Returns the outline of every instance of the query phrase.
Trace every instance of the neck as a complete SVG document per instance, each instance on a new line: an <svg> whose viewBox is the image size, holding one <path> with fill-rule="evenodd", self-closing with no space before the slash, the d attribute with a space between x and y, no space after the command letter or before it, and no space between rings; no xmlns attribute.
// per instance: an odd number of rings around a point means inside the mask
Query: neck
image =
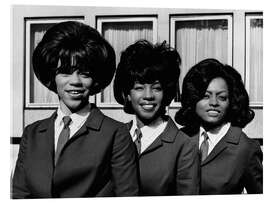
<svg viewBox="0 0 270 203"><path fill-rule="evenodd" d="M70 108L61 101L58 103L60 104L60 108L63 113L68 116L74 113L76 113L80 111L86 107L88 105L90 105L88 102L81 105L77 108L75 109Z"/></svg>
<svg viewBox="0 0 270 203"><path fill-rule="evenodd" d="M149 125L154 126L156 126L163 122L164 118L163 120L162 116L160 116L153 120L146 120L140 119L140 118L136 116L137 126L137 127L141 128L146 125L151 126Z"/></svg>
<svg viewBox="0 0 270 203"><path fill-rule="evenodd" d="M202 125L202 126L206 131L211 133L214 134L218 133L220 130L226 123L224 123L214 126L209 125L205 124Z"/></svg>

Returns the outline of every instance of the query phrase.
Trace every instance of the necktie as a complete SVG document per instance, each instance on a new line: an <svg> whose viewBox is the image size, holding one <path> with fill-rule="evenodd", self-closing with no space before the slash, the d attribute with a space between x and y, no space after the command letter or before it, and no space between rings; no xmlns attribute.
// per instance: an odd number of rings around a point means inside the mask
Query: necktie
<svg viewBox="0 0 270 203"><path fill-rule="evenodd" d="M64 126L60 134L58 139L57 146L55 154L55 166L59 158L59 156L64 146L69 139L70 134L70 130L69 125L71 121L71 118L68 116L64 116L63 119Z"/></svg>
<svg viewBox="0 0 270 203"><path fill-rule="evenodd" d="M138 154L140 154L141 150L141 143L142 131L141 133L140 129L137 128L135 131L135 133L137 136L135 142L137 149Z"/></svg>
<svg viewBox="0 0 270 203"><path fill-rule="evenodd" d="M207 156L208 154L209 145L208 140L209 138L206 132L203 133L204 139L200 147L201 162L203 162Z"/></svg>

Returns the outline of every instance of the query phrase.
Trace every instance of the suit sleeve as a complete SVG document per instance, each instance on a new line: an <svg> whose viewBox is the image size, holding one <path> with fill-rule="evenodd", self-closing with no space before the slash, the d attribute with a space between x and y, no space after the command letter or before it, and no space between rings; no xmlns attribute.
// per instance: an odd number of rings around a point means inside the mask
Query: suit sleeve
<svg viewBox="0 0 270 203"><path fill-rule="evenodd" d="M138 180L136 160L136 154L131 137L125 125L117 130L114 140L111 165L112 165L112 177L113 181L114 189L116 196L137 196L139 191L138 184Z"/></svg>
<svg viewBox="0 0 270 203"><path fill-rule="evenodd" d="M27 147L27 133L28 129L27 127L24 131L20 145L20 147L18 157L15 168L14 175L12 181L12 188L11 195L13 199L21 199L26 198L30 196L30 192L28 189L25 178L25 172L24 167L25 155Z"/></svg>
<svg viewBox="0 0 270 203"><path fill-rule="evenodd" d="M199 194L199 162L198 149L197 149L195 141L191 140L190 138L186 138L185 142L184 143L180 152L178 160L177 173L176 189L177 195L190 195Z"/></svg>
<svg viewBox="0 0 270 203"><path fill-rule="evenodd" d="M260 147L258 143L257 142L253 142L251 147L249 148L252 150L250 154L249 161L249 162L245 171L244 177L244 181L245 185L244 186L249 194L259 194L263 193L263 172L262 161L263 155Z"/></svg>

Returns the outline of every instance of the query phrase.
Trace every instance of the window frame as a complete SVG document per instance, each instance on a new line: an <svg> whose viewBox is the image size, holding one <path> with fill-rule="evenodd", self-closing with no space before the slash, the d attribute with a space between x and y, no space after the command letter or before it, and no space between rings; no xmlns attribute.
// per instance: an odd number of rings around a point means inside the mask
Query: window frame
<svg viewBox="0 0 270 203"><path fill-rule="evenodd" d="M156 43L158 39L158 17L156 16L134 16L130 17L124 16L96 16L96 21L97 27L96 27L98 31L102 34L102 27L103 23L109 23L130 22L152 22L153 26L153 43ZM116 102L101 102L101 92L97 94L96 95L96 104L98 107L105 108L121 108L124 107ZM113 85L112 83L109 85Z"/></svg>
<svg viewBox="0 0 270 203"><path fill-rule="evenodd" d="M249 59L250 51L250 23L252 19L262 19L263 21L263 14L259 13L246 13L245 16L245 55L245 87L249 95L250 95L250 73L251 68L250 63L250 57ZM250 106L253 107L258 108L262 108L263 106L263 101L257 101L253 102L250 102ZM262 93L263 95L263 92Z"/></svg>
<svg viewBox="0 0 270 203"><path fill-rule="evenodd" d="M49 16L51 17L30 18L25 18L25 70L24 82L25 86L25 97L24 102L25 100L25 108L55 108L59 106L59 103L46 103L30 102L31 100L31 95L30 90L31 86L30 82L31 76L30 77L31 71L31 54L30 56L31 46L30 44L31 40L31 29L31 25L36 24L53 24L62 22L72 20L84 23L85 21L83 16L67 17L53 17Z"/></svg>
<svg viewBox="0 0 270 203"><path fill-rule="evenodd" d="M227 14L229 13L223 14L188 14L174 15L170 15L169 24L170 22L170 46L174 48L176 48L176 37L175 33L176 29L176 22L183 21L189 21L208 20L227 20L228 22L228 60L227 64L232 66L233 60L233 14ZM170 105L170 107L174 108L178 108L182 106L180 102L176 102L173 100ZM182 86L178 88L181 90Z"/></svg>

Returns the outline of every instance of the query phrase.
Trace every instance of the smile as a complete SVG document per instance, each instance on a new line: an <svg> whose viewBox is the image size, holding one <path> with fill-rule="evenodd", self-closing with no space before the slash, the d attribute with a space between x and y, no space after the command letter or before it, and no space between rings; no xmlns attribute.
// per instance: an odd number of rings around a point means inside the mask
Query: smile
<svg viewBox="0 0 270 203"><path fill-rule="evenodd" d="M221 113L217 110L208 110L207 112L209 116L217 116Z"/></svg>
<svg viewBox="0 0 270 203"><path fill-rule="evenodd" d="M149 111L153 110L155 107L155 105L153 104L142 104L141 106L144 110Z"/></svg>
<svg viewBox="0 0 270 203"><path fill-rule="evenodd" d="M82 90L70 90L66 91L66 92L73 97L79 97L83 95L84 91Z"/></svg>

